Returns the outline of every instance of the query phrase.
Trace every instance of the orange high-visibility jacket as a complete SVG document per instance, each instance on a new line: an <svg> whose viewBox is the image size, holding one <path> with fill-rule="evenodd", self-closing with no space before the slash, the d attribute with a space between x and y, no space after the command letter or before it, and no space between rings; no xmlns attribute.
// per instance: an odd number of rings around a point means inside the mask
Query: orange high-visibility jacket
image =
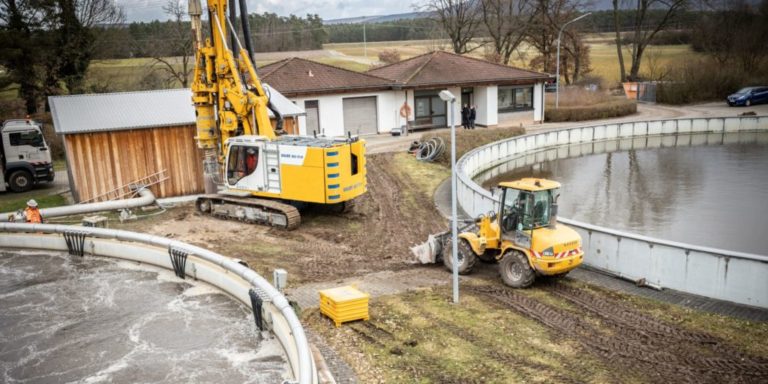
<svg viewBox="0 0 768 384"><path fill-rule="evenodd" d="M25 214L27 224L28 223L42 223L42 217L39 209L35 208L27 207L24 212Z"/></svg>

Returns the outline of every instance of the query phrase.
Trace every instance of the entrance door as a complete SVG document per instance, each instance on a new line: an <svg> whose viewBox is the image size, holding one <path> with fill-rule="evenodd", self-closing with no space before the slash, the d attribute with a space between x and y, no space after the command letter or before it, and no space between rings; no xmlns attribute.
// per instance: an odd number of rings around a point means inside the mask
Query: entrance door
<svg viewBox="0 0 768 384"><path fill-rule="evenodd" d="M469 105L470 106L474 104L474 97L473 92L474 88L462 88L461 101L461 108L465 105Z"/></svg>
<svg viewBox="0 0 768 384"><path fill-rule="evenodd" d="M377 117L377 105L375 96L369 97L343 98L343 109L344 127L345 131L360 135L371 134L378 134Z"/></svg>
<svg viewBox="0 0 768 384"><path fill-rule="evenodd" d="M304 100L304 106L306 114L306 131L307 135L312 135L313 132L321 133L319 126L319 104L317 100Z"/></svg>
<svg viewBox="0 0 768 384"><path fill-rule="evenodd" d="M415 124L416 128L438 127L443 127L447 126L446 103L437 95L431 95L427 96L415 96Z"/></svg>

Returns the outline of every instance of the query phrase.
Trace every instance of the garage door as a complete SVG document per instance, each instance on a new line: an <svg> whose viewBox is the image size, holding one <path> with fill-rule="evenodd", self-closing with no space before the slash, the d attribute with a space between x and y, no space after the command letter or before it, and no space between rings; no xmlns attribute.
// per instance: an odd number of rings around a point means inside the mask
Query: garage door
<svg viewBox="0 0 768 384"><path fill-rule="evenodd" d="M374 134L378 133L377 120L377 115L376 96L371 97L343 98L343 104L344 126L345 132L349 132L362 135L369 134Z"/></svg>

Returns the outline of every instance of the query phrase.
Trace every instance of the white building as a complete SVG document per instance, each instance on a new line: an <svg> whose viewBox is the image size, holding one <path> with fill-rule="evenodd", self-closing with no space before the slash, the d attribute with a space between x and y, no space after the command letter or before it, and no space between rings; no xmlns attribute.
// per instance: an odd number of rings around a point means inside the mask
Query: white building
<svg viewBox="0 0 768 384"><path fill-rule="evenodd" d="M543 120L544 108L544 82L552 80L552 75L516 68L445 52L437 51L371 70L366 73L360 73L299 58L290 58L262 67L259 71L261 77L306 111L306 116L299 119L300 133L311 135L315 132L333 136L340 136L350 132L354 134L369 134L384 133L407 123L401 112L402 104L407 103L411 112L408 118L413 129L447 126L451 120L446 105L438 96L440 90L447 89L457 96L461 95L461 103L457 101L454 112L457 126L461 124L461 108L463 104L476 105L476 124L480 126L494 126L509 120L539 122Z"/></svg>

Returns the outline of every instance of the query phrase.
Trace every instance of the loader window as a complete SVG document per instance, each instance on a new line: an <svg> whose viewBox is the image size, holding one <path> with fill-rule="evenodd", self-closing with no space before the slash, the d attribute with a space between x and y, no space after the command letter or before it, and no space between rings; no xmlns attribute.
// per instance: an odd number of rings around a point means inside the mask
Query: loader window
<svg viewBox="0 0 768 384"><path fill-rule="evenodd" d="M540 191L534 193L533 219L533 223L534 227L540 227L548 225L549 222L551 202L551 191Z"/></svg>
<svg viewBox="0 0 768 384"><path fill-rule="evenodd" d="M242 146L230 146L227 168L227 179L229 185L234 185L242 178L253 173L256 169L258 165L258 148Z"/></svg>

